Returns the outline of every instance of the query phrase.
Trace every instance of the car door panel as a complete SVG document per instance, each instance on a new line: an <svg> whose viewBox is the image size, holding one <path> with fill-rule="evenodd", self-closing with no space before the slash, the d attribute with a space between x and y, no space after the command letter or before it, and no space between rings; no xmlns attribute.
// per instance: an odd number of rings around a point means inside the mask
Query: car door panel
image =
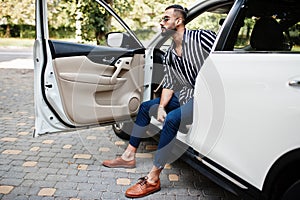
<svg viewBox="0 0 300 200"><path fill-rule="evenodd" d="M141 89L143 78L143 54L135 54L133 50L117 50L106 47L92 47L79 44L53 43L52 55L54 52L53 59L53 68L58 86L60 97L62 100L63 107L68 119L75 125L78 126L114 121L115 119L127 117L136 114L141 98ZM65 48L58 48L63 45ZM136 77L134 81L130 79Z"/></svg>
<svg viewBox="0 0 300 200"><path fill-rule="evenodd" d="M34 48L35 82L35 105L36 113L35 132L34 136L48 133L74 130L74 128L88 128L100 124L106 124L113 123L120 119L128 119L137 114L138 109L143 97L144 77L144 57L145 51L143 46L136 36L124 22L112 9L105 1L101 0L96 2L113 18L114 22L110 30L108 30L103 34L108 34L112 31L116 31L123 36L121 47L109 46L108 40L106 45L96 45L71 42L50 40L49 35L47 13L47 0L36 0L36 38Z"/></svg>
<svg viewBox="0 0 300 200"><path fill-rule="evenodd" d="M117 48L113 48L105 46L98 46L76 43L60 41L50 40L48 41L51 51L52 57L53 59L63 57L85 56L87 57L92 61L101 64L112 65L116 62L118 58L126 56L131 56L131 57L136 53L143 53L144 49L133 49Z"/></svg>

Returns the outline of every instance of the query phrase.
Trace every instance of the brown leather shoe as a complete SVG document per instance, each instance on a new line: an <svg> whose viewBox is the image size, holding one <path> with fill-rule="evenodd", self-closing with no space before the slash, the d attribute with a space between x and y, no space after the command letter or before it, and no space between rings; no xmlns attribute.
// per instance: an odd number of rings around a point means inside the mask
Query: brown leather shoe
<svg viewBox="0 0 300 200"><path fill-rule="evenodd" d="M159 180L155 183L150 183L147 181L148 177L147 176L139 179L138 183L137 183L131 187L126 190L125 196L129 198L138 198L143 197L156 192L160 190L161 189L160 184L160 180Z"/></svg>
<svg viewBox="0 0 300 200"><path fill-rule="evenodd" d="M117 157L116 159L112 160L107 160L103 161L102 165L110 168L135 168L136 164L136 163L135 159L134 159L130 161L126 161L121 158L122 157Z"/></svg>

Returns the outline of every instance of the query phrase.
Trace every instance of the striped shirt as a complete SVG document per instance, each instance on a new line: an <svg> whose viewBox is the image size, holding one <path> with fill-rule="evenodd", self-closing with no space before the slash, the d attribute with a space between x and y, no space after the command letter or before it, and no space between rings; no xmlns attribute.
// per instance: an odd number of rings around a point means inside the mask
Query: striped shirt
<svg viewBox="0 0 300 200"><path fill-rule="evenodd" d="M210 52L216 37L215 33L211 31L205 30L191 30L185 29L182 44L182 57L178 56L175 51L175 46L174 42L172 43L164 57L164 70L165 74L163 84L163 88L170 89L175 92L179 92L179 100L181 104L187 103L194 95L194 88L197 75L200 69Z"/></svg>

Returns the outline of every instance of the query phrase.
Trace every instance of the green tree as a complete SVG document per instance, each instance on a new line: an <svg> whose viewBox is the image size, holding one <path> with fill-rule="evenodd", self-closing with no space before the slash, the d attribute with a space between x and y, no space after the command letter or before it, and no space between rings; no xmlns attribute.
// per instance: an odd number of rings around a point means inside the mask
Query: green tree
<svg viewBox="0 0 300 200"><path fill-rule="evenodd" d="M97 41L97 45L103 41L105 33L109 31L114 31L119 30L111 17L97 2L97 0L47 0L48 4L48 18L51 37L61 37L63 36L73 38L77 27L78 33L84 41ZM171 4L180 4L184 6L190 5L191 1L177 0L159 0L155 1L149 0L105 0L129 26L134 31L138 34L142 33L144 37L150 37L152 32L156 32L160 30L159 23L160 19L165 7ZM23 26L27 25L35 26L35 0L22 0L22 3L9 0L0 0L1 4L0 15L0 25L6 24L6 31L5 36L10 37L12 28L17 25L21 28L20 34L22 38ZM69 30L67 31L63 31L62 34L57 33L59 30ZM204 21L200 23L207 23Z"/></svg>
<svg viewBox="0 0 300 200"><path fill-rule="evenodd" d="M22 32L25 30L22 30L23 25L27 24L28 25L34 25L35 23L34 12L35 14L35 7L34 0L22 0L22 2L17 2L9 0L0 0L1 4L0 15L0 24L5 24L6 26L6 30L5 37L10 37L11 35L11 27L15 25L20 25L21 29L20 33L22 38Z"/></svg>
<svg viewBox="0 0 300 200"><path fill-rule="evenodd" d="M98 45L101 41L110 24L110 16L105 11L96 1L92 0L87 0L85 1L81 1L78 5L79 9L82 14L82 18L78 19L81 21L81 27L82 39L85 40L90 41L94 39L95 38ZM107 1L107 3L113 3L108 1Z"/></svg>
<svg viewBox="0 0 300 200"><path fill-rule="evenodd" d="M49 25L54 28L56 29L62 27L70 27L74 28L75 26L75 20L72 16L70 19L70 14L71 16L72 12L76 7L76 5L74 1L62 0L49 0L47 1L48 13L47 12L48 16Z"/></svg>
<svg viewBox="0 0 300 200"><path fill-rule="evenodd" d="M96 40L97 44L100 44L103 40L105 35L111 28L111 15L108 14L103 7L102 7L94 0L77 0L76 5L77 3L77 10L72 15L78 17L78 11L80 14L79 20L81 23L81 36L83 40L90 41ZM118 13L122 13L126 11L132 9L128 1L129 0L120 0L116 1L110 0L105 0L105 2L111 6Z"/></svg>
<svg viewBox="0 0 300 200"><path fill-rule="evenodd" d="M182 0L160 0L156 1L144 0L105 0L115 11L129 26L133 31L140 32L145 31L150 36L149 32L159 29L159 20L166 6L172 4L176 3L185 6L187 5L186 1ZM112 25L112 19L110 15L94 0L76 0L77 12L73 9L73 16L78 18L78 10L80 13L79 21L81 22L81 36L83 40L88 41L92 41L96 40L98 45L103 41L105 34L110 31L117 31L116 27Z"/></svg>
<svg viewBox="0 0 300 200"><path fill-rule="evenodd" d="M150 38L152 36L151 32L154 33L160 30L160 28L159 24L160 20L165 8L170 5L173 4L179 4L185 7L190 3L189 1L179 0L159 0L155 1L149 0L129 0L131 1L132 9L131 11L125 13L127 14L121 14L121 18L125 18L126 23L137 32L145 32L147 35L144 39Z"/></svg>
<svg viewBox="0 0 300 200"><path fill-rule="evenodd" d="M186 26L190 29L204 29L214 31L216 34L219 30L221 26L219 25L220 19L225 19L226 15L217 13L205 12L199 16Z"/></svg>

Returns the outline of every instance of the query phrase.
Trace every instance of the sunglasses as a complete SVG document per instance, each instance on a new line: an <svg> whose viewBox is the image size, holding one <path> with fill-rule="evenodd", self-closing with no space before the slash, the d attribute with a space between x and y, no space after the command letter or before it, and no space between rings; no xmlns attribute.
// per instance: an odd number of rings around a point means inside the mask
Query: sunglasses
<svg viewBox="0 0 300 200"><path fill-rule="evenodd" d="M165 16L161 18L161 22L162 21L166 22L170 20L170 17L166 16Z"/></svg>

